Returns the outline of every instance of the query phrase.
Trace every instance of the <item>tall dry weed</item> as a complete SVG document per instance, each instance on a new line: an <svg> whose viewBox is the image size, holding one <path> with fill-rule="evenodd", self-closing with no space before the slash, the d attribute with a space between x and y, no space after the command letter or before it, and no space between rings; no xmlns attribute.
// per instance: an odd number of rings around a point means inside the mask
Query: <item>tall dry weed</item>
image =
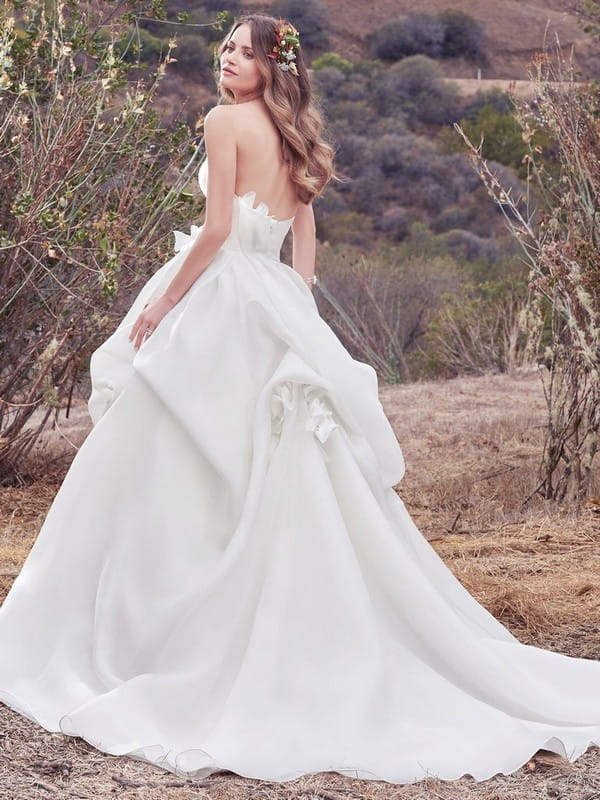
<svg viewBox="0 0 600 800"><path fill-rule="evenodd" d="M546 308L551 326L551 344L547 347L541 372L547 405L547 430L535 493L580 510L589 491L593 465L600 441L600 233L597 222L597 211L600 201L600 128L598 124L600 93L595 86L582 87L574 82L573 68L558 47L553 55L542 53L534 60L532 77L536 95L530 100L514 97L516 117L529 148L526 159L541 202L539 210L531 209L530 198L517 197L504 187L492 168L481 155L481 146L474 145L457 125L459 131L467 143L471 160L488 191L503 213L509 228L520 244L529 269L529 282L534 298ZM545 127L555 141L560 168L558 175L552 175L544 167L539 149L532 144L538 127Z"/></svg>

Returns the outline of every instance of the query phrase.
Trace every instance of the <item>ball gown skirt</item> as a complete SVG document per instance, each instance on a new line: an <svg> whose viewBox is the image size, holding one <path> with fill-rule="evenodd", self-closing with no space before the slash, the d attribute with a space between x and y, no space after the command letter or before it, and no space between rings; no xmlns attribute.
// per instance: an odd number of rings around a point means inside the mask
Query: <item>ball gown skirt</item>
<svg viewBox="0 0 600 800"><path fill-rule="evenodd" d="M462 587L416 528L394 488L405 471L401 450L379 400L374 369L352 358L319 315L312 293L296 271L280 262L280 246L293 220L277 220L250 194L234 197L233 230L210 264L137 352L127 337L146 301L160 293L177 271L199 229L176 234L176 254L146 282L118 329L92 354L89 408L94 426L75 457L32 548L0 612L0 701L48 730L82 737L101 751L147 761L179 775L200 778L218 770L279 782L323 771L405 784L430 776L453 780L467 773L479 780L518 769L541 747L574 760L592 744L600 745L600 662L575 658L522 644ZM206 161L198 176L206 194Z"/></svg>

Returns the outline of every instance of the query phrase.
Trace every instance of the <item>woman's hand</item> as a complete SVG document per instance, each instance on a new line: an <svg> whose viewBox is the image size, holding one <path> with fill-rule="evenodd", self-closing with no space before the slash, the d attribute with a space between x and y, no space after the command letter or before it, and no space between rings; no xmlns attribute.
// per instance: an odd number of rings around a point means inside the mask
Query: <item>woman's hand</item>
<svg viewBox="0 0 600 800"><path fill-rule="evenodd" d="M173 302L164 296L162 296L145 305L143 310L136 320L129 335L129 339L137 351L147 336L151 335L165 315L170 311L173 306Z"/></svg>

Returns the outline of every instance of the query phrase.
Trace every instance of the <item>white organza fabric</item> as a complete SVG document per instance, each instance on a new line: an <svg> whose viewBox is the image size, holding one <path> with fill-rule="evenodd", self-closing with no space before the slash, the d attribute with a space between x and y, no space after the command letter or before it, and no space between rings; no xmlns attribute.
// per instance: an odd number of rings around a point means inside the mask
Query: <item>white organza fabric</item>
<svg viewBox="0 0 600 800"><path fill-rule="evenodd" d="M146 283L115 333L92 355L89 410L95 425L73 462L28 557L0 612L0 700L48 730L82 737L102 751L144 760L180 775L200 778L223 768L248 777L282 781L321 771L406 784L432 775L451 780L468 773L479 780L517 769L542 747L574 760L600 738L600 664L523 645L468 594L420 534L393 488L405 471L401 451L379 401L375 371L352 358L319 315L312 293L296 272L279 261L280 246L293 220L276 221L251 193L235 198L232 234L195 284L136 353L127 336L143 305L169 283L198 232L176 234L176 255ZM205 165L199 177L206 191Z"/></svg>

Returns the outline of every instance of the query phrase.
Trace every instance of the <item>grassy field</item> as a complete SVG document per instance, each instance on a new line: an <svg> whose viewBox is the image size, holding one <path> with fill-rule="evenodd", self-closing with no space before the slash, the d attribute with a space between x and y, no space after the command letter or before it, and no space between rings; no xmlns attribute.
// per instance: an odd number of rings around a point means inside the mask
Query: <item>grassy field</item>
<svg viewBox="0 0 600 800"><path fill-rule="evenodd" d="M591 502L581 519L558 513L535 499L524 508L522 503L535 487L537 462L543 434L544 401L537 377L492 377L381 387L381 400L402 444L407 462L407 475L397 489L426 537L468 589L523 641L576 656L600 659L600 526L599 503ZM600 797L600 750L592 749L572 765L550 754L540 753L518 772L479 783L467 778L446 784L432 779L410 786L353 780L328 772L281 784L252 780L222 772L191 784L141 762L100 754L83 740L47 732L0 705L0 797L4 800L34 800L41 798L111 798L154 800L241 800L246 798L324 800L396 798L410 800L531 800L553 797L565 800L593 800ZM65 421L32 466L33 483L25 487L0 489L0 598L5 595L33 541L67 465L72 446L83 440L89 425L83 405L67 425ZM598 481L592 491L600 496Z"/></svg>

